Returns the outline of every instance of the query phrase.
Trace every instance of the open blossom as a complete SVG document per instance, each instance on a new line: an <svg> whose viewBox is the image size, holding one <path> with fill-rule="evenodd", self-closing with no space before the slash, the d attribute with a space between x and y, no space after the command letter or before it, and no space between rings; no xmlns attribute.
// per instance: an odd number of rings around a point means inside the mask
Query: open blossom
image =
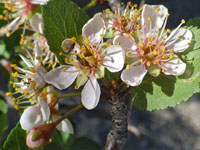
<svg viewBox="0 0 200 150"><path fill-rule="evenodd" d="M161 28L158 28L158 24L157 17L158 14L155 9L151 6L145 5L142 12L141 19L141 30L137 30L138 43L137 43L131 35L126 35L126 37L122 36L116 36L114 40L114 44L120 44L122 48L126 50L126 55L128 58L128 64L125 70L122 72L121 77L122 80L129 85L134 86L139 85L142 81L146 73L149 72L153 76L158 76L161 70L165 75L171 75L178 76L184 73L186 68L186 64L180 59L178 57L175 53L179 53L185 51L189 46L192 38L192 34L189 30L180 28L181 25L185 23L184 19L179 26L171 32L169 29L165 30L166 22L167 24L167 19L169 15L163 16L165 18Z"/></svg>
<svg viewBox="0 0 200 150"><path fill-rule="evenodd" d="M106 31L105 38L112 38L116 36L116 35L133 34L141 27L141 15L143 8L144 7L139 8L138 10L137 5L130 2L128 2L126 8L123 10L120 9L120 5L118 5L118 11L117 9L114 13L108 9L107 9L101 13L97 13L94 17L99 17L103 19L106 25ZM162 17L168 14L168 12L167 8L162 5L153 5L150 7L154 8L157 13L156 20L157 27L160 28L162 25L164 17Z"/></svg>
<svg viewBox="0 0 200 150"><path fill-rule="evenodd" d="M101 90L100 92L100 87L97 81L97 79L104 77L104 69L107 68L111 72L118 72L123 68L124 64L124 52L120 46L115 45L111 45L107 43L103 43L103 37L105 33L105 25L103 19L99 18L94 18L90 20L84 26L82 30L83 41L79 43L76 42L74 38L70 39L66 39L63 43L62 46L66 52L72 51L72 55L65 61L70 65L64 65L57 68L51 71L45 76L46 82L47 82L62 90L68 87L76 80L76 89L85 84L84 88L83 88L81 96L81 100L84 106L88 109L92 109L96 107L99 101Z"/></svg>
<svg viewBox="0 0 200 150"><path fill-rule="evenodd" d="M18 29L20 25L24 24L29 18L30 12L35 10L36 8L37 10L38 5L42 5L46 4L49 0L2 0L4 1L0 1L0 3L4 3L5 10L4 11L4 16L2 15L1 14L0 19L9 20L7 21L12 20L9 24L2 28L1 27L1 32L0 34L5 34L6 32L6 36L10 37L10 33L11 33ZM35 21L37 22L36 19Z"/></svg>
<svg viewBox="0 0 200 150"><path fill-rule="evenodd" d="M12 102L16 105L16 109L22 108L26 108L27 105L37 103L37 99L35 99L35 97L40 89L45 88L43 87L47 84L46 83L44 79L44 76L47 72L43 65L42 64L42 60L39 53L40 49L37 43L35 43L34 52L34 56L32 56L27 50L27 52L29 59L26 57L22 55L20 55L21 58L26 65L28 67L24 68L19 67L15 64L12 64L11 67L13 67L16 71L17 72L13 72L12 75L13 78L17 78L19 80L14 80L10 82L12 85L15 91L16 92L11 93L7 93L7 96L9 96L13 95ZM20 93L20 97L19 95Z"/></svg>

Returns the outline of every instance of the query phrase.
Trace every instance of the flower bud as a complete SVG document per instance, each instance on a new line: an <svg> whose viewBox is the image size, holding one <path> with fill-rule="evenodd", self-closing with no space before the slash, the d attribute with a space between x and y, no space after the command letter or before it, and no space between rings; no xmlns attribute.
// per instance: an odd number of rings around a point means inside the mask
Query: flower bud
<svg viewBox="0 0 200 150"><path fill-rule="evenodd" d="M48 143L50 139L53 135L55 130L56 124L54 123L48 123L50 124L45 124L37 127L31 130L28 134L26 138L26 143L28 147L33 148L38 148Z"/></svg>

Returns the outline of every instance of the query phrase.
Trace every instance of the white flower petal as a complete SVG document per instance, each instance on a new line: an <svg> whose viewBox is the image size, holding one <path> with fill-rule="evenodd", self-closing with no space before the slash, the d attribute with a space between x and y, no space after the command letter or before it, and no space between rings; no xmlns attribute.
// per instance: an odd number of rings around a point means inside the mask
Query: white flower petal
<svg viewBox="0 0 200 150"><path fill-rule="evenodd" d="M46 82L53 85L57 88L61 90L66 88L70 86L75 80L77 76L79 73L79 71L75 68L77 67L72 67L66 66L62 65L64 66L61 66L52 70L46 74L44 78ZM65 71L62 70L65 68L67 68L67 70Z"/></svg>
<svg viewBox="0 0 200 150"><path fill-rule="evenodd" d="M81 101L84 106L85 107L90 110L95 108L97 105L99 101L100 97L100 93L101 93L99 84L98 83L95 77L91 77L87 82L82 91L81 96Z"/></svg>
<svg viewBox="0 0 200 150"><path fill-rule="evenodd" d="M44 5L50 0L31 0L32 5L33 4Z"/></svg>
<svg viewBox="0 0 200 150"><path fill-rule="evenodd" d="M130 68L129 69L125 69L122 73L121 76L122 81L123 81L127 84L131 86L139 86L137 85L141 84L142 81L147 72L147 71L144 64L141 64L137 66L130 66Z"/></svg>
<svg viewBox="0 0 200 150"><path fill-rule="evenodd" d="M117 72L123 69L125 59L125 55L123 50L120 46L114 45L112 45L106 48L107 53L104 59L103 64L110 72Z"/></svg>
<svg viewBox="0 0 200 150"><path fill-rule="evenodd" d="M161 28L165 19L167 14L168 14L168 9L163 5L152 5L152 6L155 10L158 9L159 9L159 12L157 12L157 17L156 24L158 28Z"/></svg>
<svg viewBox="0 0 200 150"><path fill-rule="evenodd" d="M173 51L177 53L185 51L189 46L192 39L192 35L193 36L191 31L186 29L181 28L176 31L172 31L171 34L172 34L171 38L167 41L166 46L167 44L166 48L169 50L175 50ZM182 36L180 39L179 36Z"/></svg>
<svg viewBox="0 0 200 150"><path fill-rule="evenodd" d="M27 130L29 131L35 127L36 127L44 123L43 120L42 115L40 109L41 108L37 105L38 106L31 106L26 109L23 113L20 119L20 123L22 127L22 129Z"/></svg>
<svg viewBox="0 0 200 150"><path fill-rule="evenodd" d="M120 45L124 50L126 52L132 50L136 50L137 48L134 38L130 35L130 38L129 39L124 36L118 35L116 36L115 37L113 41L113 44L116 45L120 44Z"/></svg>
<svg viewBox="0 0 200 150"><path fill-rule="evenodd" d="M50 114L50 110L49 106L46 101L44 101L39 95L38 100L38 102L40 106L40 110L42 115L43 121L44 122L48 120L49 120Z"/></svg>
<svg viewBox="0 0 200 150"><path fill-rule="evenodd" d="M142 25L144 32L144 34L148 34L150 36L149 34L151 34L151 31L155 28L157 17L156 11L152 6L148 5L145 4L143 9L141 19ZM150 22L148 19L150 16Z"/></svg>
<svg viewBox="0 0 200 150"><path fill-rule="evenodd" d="M56 127L57 129L64 132L68 134L73 134L74 132L73 127L71 123L68 119L65 119L59 123ZM55 121L59 119L60 117L56 115L53 115L53 120Z"/></svg>
<svg viewBox="0 0 200 150"><path fill-rule="evenodd" d="M102 28L106 26L105 25L104 22L102 18L98 18L96 17L91 19L83 26L82 30L82 34L83 36L88 38L92 44L98 44L102 39L102 38L101 34L105 34L105 29Z"/></svg>
<svg viewBox="0 0 200 150"><path fill-rule="evenodd" d="M36 83L36 88L43 88L44 87L46 83L44 79L44 77L47 72L45 68L43 67L41 67L37 69L35 74L34 75L34 80Z"/></svg>
<svg viewBox="0 0 200 150"><path fill-rule="evenodd" d="M168 62L167 62L164 63L164 61L161 65L164 70L165 70L164 74L169 75L179 76L183 74L185 72L186 68L186 64L181 60L177 57L173 59Z"/></svg>
<svg viewBox="0 0 200 150"><path fill-rule="evenodd" d="M39 13L37 13L33 15L30 20L30 24L34 31L39 33L43 34L43 19L41 14Z"/></svg>

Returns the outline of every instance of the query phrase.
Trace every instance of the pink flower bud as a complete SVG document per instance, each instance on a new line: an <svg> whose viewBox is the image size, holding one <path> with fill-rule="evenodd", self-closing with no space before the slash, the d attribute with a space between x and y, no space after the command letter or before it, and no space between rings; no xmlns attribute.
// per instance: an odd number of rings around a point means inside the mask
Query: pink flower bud
<svg viewBox="0 0 200 150"><path fill-rule="evenodd" d="M26 143L28 147L33 148L38 148L44 145L49 142L49 139L53 136L56 126L56 124L54 123L48 123L50 124L45 124L37 127L31 130L28 134L26 138Z"/></svg>

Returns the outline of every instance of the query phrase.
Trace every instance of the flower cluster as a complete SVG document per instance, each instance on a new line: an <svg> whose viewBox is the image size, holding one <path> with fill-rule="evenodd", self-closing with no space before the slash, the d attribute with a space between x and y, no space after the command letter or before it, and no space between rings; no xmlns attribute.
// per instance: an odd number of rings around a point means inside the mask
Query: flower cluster
<svg viewBox="0 0 200 150"><path fill-rule="evenodd" d="M185 72L186 68L186 64L178 57L178 53L182 53L191 45L192 33L188 29L180 28L185 22L184 18L175 30L165 29L169 15L167 8L162 5L145 5L138 9L136 5L129 2L123 12L118 4L118 10L112 12L109 8L100 13L95 14L82 28L82 34L78 37L71 37L64 40L61 45L63 51L58 54L63 57L65 64L60 64L55 54L51 52L46 39L43 35L43 29L42 14L36 13L32 16L32 12L38 7L36 6L45 4L48 0L9 0L5 2L6 12L0 18L5 20L14 18L14 20L5 27L0 30L2 34L8 36L23 24L29 24L35 33L30 36L21 35L21 49L25 49L27 55L19 55L26 65L26 67L18 67L15 63L10 66L17 70L11 74L14 79L10 83L15 91L7 93L7 96L13 96L12 100L15 105L16 109L22 108L25 109L20 120L21 125L24 130L31 131L27 138L27 143L30 147L35 148L48 141L52 135L56 125L58 129L68 133L73 133L73 128L69 120L64 117L59 117L58 103L59 95L55 88L62 90L74 85L75 89L83 88L81 94L81 102L84 107L90 110L95 108L99 102L101 94L101 90L99 80L104 79L106 75L106 70L113 74L121 71L121 81L130 86L139 86L148 72L152 77L157 77L161 74L179 76Z"/></svg>

